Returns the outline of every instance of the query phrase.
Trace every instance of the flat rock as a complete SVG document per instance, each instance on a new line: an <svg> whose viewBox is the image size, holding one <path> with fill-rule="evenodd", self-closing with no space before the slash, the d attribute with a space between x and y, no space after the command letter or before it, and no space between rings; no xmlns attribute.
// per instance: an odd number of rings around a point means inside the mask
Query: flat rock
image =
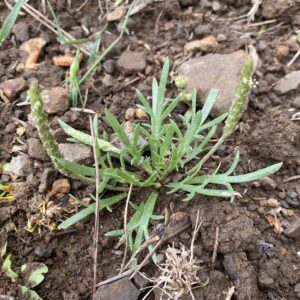
<svg viewBox="0 0 300 300"><path fill-rule="evenodd" d="M284 94L296 89L297 89L300 84L300 71L293 71L285 76L280 80L278 81L274 87L274 90L279 94Z"/></svg>
<svg viewBox="0 0 300 300"><path fill-rule="evenodd" d="M28 176L33 173L34 168L33 165L33 161L28 157L24 155L18 155L20 156L13 157L10 163L10 168L9 166L10 173L16 176L24 177Z"/></svg>
<svg viewBox="0 0 300 300"><path fill-rule="evenodd" d="M127 278L129 277L124 277L124 278L106 285L100 287L95 294L93 298L93 300L109 300L107 299L116 300L137 300L140 294L139 290L135 287L135 285Z"/></svg>
<svg viewBox="0 0 300 300"><path fill-rule="evenodd" d="M30 138L28 141L28 155L33 158L38 160L45 161L49 161L49 158L47 153L39 139L34 138Z"/></svg>
<svg viewBox="0 0 300 300"><path fill-rule="evenodd" d="M41 94L41 98L43 102L45 112L50 115L56 114L60 115L64 113L68 110L70 106L70 102L67 90L61 87L55 87L46 90L42 90Z"/></svg>
<svg viewBox="0 0 300 300"><path fill-rule="evenodd" d="M117 62L117 67L119 71L127 75L128 74L136 72L140 72L144 70L146 67L146 53L144 52L135 52L127 50L122 53Z"/></svg>
<svg viewBox="0 0 300 300"><path fill-rule="evenodd" d="M188 90L190 91L195 88L200 96L199 104L203 105L211 88L215 88L219 90L219 95L213 109L213 114L220 115L228 111L235 97L242 71L249 56L243 51L238 51L233 53L224 55L220 54L210 54L200 57L195 58L181 65L178 70L179 74L186 76L189 80Z"/></svg>
<svg viewBox="0 0 300 300"><path fill-rule="evenodd" d="M57 174L58 174L56 170L49 168L45 168L40 178L39 192L42 193L46 191L48 187L50 187L56 178Z"/></svg>
<svg viewBox="0 0 300 300"><path fill-rule="evenodd" d="M284 232L285 235L289 237L294 238L298 240L300 240L300 219L298 216L289 226Z"/></svg>
<svg viewBox="0 0 300 300"><path fill-rule="evenodd" d="M93 160L93 155L91 147L88 146L83 144L67 143L61 143L63 144L59 144L59 149L63 155L66 160L76 163L81 164L90 164Z"/></svg>

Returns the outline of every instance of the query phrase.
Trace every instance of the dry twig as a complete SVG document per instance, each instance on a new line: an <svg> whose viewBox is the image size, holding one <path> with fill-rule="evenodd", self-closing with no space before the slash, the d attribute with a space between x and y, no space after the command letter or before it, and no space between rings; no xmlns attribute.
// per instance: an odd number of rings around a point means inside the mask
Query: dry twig
<svg viewBox="0 0 300 300"><path fill-rule="evenodd" d="M214 265L216 259L218 246L219 244L219 226L216 227L216 232L214 246L212 258L212 265Z"/></svg>
<svg viewBox="0 0 300 300"><path fill-rule="evenodd" d="M120 274L124 271L124 267L126 259L128 248L128 229L127 224L128 210L129 202L132 191L133 184L130 184L130 185L126 201L125 209L124 214L124 224L125 242L125 247L124 254L120 270L119 274Z"/></svg>

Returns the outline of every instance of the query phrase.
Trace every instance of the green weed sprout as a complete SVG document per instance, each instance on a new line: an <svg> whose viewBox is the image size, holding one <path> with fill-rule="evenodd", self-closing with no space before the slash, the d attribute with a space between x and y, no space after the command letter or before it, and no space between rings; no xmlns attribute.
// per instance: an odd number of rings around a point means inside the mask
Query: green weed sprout
<svg viewBox="0 0 300 300"><path fill-rule="evenodd" d="M82 106L83 104L82 96L80 92L79 81L79 77L78 75L80 66L79 59L79 49L78 51L77 49L75 58L73 62L70 67L69 74L69 75L66 80L70 93L72 104L73 107L77 107L78 102L78 98L80 99Z"/></svg>
<svg viewBox="0 0 300 300"><path fill-rule="evenodd" d="M23 264L20 269L20 274L13 271L12 266L11 258L11 254L8 254L4 260L2 265L2 269L8 278L13 282L21 278L23 284L18 284L18 289L19 287L21 293L27 298L33 300L44 300L38 295L39 294L32 289L40 284L44 279L44 274L48 272L48 268L45 264L38 262L28 262L27 264ZM4 258L6 254L7 245L6 243L1 252L0 258Z"/></svg>

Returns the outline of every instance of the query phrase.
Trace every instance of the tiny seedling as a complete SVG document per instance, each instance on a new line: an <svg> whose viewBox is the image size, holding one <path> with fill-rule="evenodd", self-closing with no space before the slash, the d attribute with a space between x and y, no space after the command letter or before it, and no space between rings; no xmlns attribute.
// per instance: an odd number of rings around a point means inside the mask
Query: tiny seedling
<svg viewBox="0 0 300 300"><path fill-rule="evenodd" d="M18 284L18 288L20 289L21 294L29 299L34 300L42 300L42 298L32 289L41 283L44 279L44 274L48 272L48 268L45 264L38 262L28 262L27 264L23 264L20 269L20 273L17 273L12 269L11 254L6 256L3 262L2 267L3 270L6 275L13 282L17 281L23 284ZM1 259L6 255L7 243L2 247L0 255Z"/></svg>

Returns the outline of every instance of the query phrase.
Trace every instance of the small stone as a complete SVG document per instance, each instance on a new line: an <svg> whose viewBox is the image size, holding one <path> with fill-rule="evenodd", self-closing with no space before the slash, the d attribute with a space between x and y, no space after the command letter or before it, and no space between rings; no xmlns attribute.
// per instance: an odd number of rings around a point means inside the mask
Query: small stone
<svg viewBox="0 0 300 300"><path fill-rule="evenodd" d="M274 198L269 198L267 201L268 206L272 207L276 207L280 206L280 202L276 199Z"/></svg>
<svg viewBox="0 0 300 300"><path fill-rule="evenodd" d="M194 31L196 37L201 38L205 36L209 35L212 29L210 24L201 24L197 26Z"/></svg>
<svg viewBox="0 0 300 300"><path fill-rule="evenodd" d="M25 41L29 40L30 37L29 30L28 22L18 22L13 26L12 31L13 32L15 36L17 41L21 42L25 42Z"/></svg>
<svg viewBox="0 0 300 300"><path fill-rule="evenodd" d="M70 182L67 178L63 178L55 181L52 186L51 195L58 194L68 194L70 192L71 188Z"/></svg>
<svg viewBox="0 0 300 300"><path fill-rule="evenodd" d="M212 3L212 10L216 12L222 12L226 11L228 7L227 6L226 4L219 2L221 1L215 0Z"/></svg>
<svg viewBox="0 0 300 300"><path fill-rule="evenodd" d="M17 176L24 177L28 176L33 173L34 168L33 167L33 161L28 157L24 155L18 155L20 156L13 157L10 163L9 169L12 174Z"/></svg>
<svg viewBox="0 0 300 300"><path fill-rule="evenodd" d="M275 52L276 56L280 59L286 58L289 54L289 47L285 45L278 45L275 50Z"/></svg>
<svg viewBox="0 0 300 300"><path fill-rule="evenodd" d="M289 209L290 207L286 201L282 200L281 202L281 206L286 209Z"/></svg>
<svg viewBox="0 0 300 300"><path fill-rule="evenodd" d="M23 91L24 91L27 86L27 82L21 77L16 78L12 79L2 82L0 85L0 90L2 90L5 96L11 100L13 100Z"/></svg>
<svg viewBox="0 0 300 300"><path fill-rule="evenodd" d="M138 109L135 109L135 115L137 118L138 119L146 119L148 115L147 114L143 109L140 108L136 108Z"/></svg>
<svg viewBox="0 0 300 300"><path fill-rule="evenodd" d="M135 109L133 108L128 108L125 113L125 119L128 120L134 119L135 113Z"/></svg>
<svg viewBox="0 0 300 300"><path fill-rule="evenodd" d="M50 187L54 181L57 175L57 171L53 169L49 168L45 168L40 178L39 193L42 193L46 191L48 187Z"/></svg>
<svg viewBox="0 0 300 300"><path fill-rule="evenodd" d="M50 257L52 253L52 249L51 248L47 246L42 244L43 245L37 245L34 250L34 254L38 256L39 257L49 258Z"/></svg>
<svg viewBox="0 0 300 300"><path fill-rule="evenodd" d="M93 155L91 147L88 146L83 144L67 143L61 143L63 144L59 144L59 149L63 155L66 160L76 163L81 164L90 164L93 160Z"/></svg>
<svg viewBox="0 0 300 300"><path fill-rule="evenodd" d="M275 283L273 279L274 278L269 277L269 275L262 271L259 275L258 277L258 281L261 286L261 287L266 288L270 288L274 287Z"/></svg>
<svg viewBox="0 0 300 300"><path fill-rule="evenodd" d="M115 9L114 10L107 13L106 17L108 22L116 21L120 19L125 15L126 11L126 7L122 5L120 6L119 6Z"/></svg>
<svg viewBox="0 0 300 300"><path fill-rule="evenodd" d="M67 90L61 87L56 87L45 90L44 89L41 93L41 98L43 102L45 112L50 115L55 114L56 114L60 115L64 113L68 110L70 106L70 102Z"/></svg>
<svg viewBox="0 0 300 300"><path fill-rule="evenodd" d="M252 212L253 211L257 210L259 207L257 204L249 204L247 208L248 210Z"/></svg>
<svg viewBox="0 0 300 300"><path fill-rule="evenodd" d="M227 39L226 35L222 34L218 34L217 37L217 41L219 42L223 42L227 40Z"/></svg>
<svg viewBox="0 0 300 300"><path fill-rule="evenodd" d="M298 96L293 100L292 104L296 109L300 109L300 96Z"/></svg>
<svg viewBox="0 0 300 300"><path fill-rule="evenodd" d="M216 88L219 90L219 94L213 108L213 113L219 115L228 112L233 100L235 97L240 80L240 75L246 63L248 56L244 51L238 51L233 53L224 55L218 54L210 54L192 59L182 64L178 69L179 74L187 76L189 80L188 88L187 89L190 93L194 87L199 95L199 105L203 105L211 88ZM229 73L231 77L227 77Z"/></svg>
<svg viewBox="0 0 300 300"><path fill-rule="evenodd" d="M135 286L129 279L128 277L125 277L121 279L113 282L109 284L101 286L97 291L93 297L93 300L115 299L117 300L120 299L137 300L139 296L140 292Z"/></svg>
<svg viewBox="0 0 300 300"><path fill-rule="evenodd" d="M290 206L294 208L298 208L299 206L299 201L298 199L294 199L287 197L286 199L286 203Z"/></svg>
<svg viewBox="0 0 300 300"><path fill-rule="evenodd" d="M300 71L293 71L285 76L280 80L277 82L274 88L275 91L279 94L284 94L296 89L297 89L300 83Z"/></svg>
<svg viewBox="0 0 300 300"><path fill-rule="evenodd" d="M49 157L47 153L39 139L34 138L30 138L28 141L28 155L33 158L38 160L45 161L49 161Z"/></svg>
<svg viewBox="0 0 300 300"><path fill-rule="evenodd" d="M111 74L113 74L115 70L115 66L116 66L115 60L111 59L106 60L103 64L103 67L106 73Z"/></svg>
<svg viewBox="0 0 300 300"><path fill-rule="evenodd" d="M207 52L211 52L215 51L218 45L218 43L215 37L211 35L200 40L195 40L188 43L184 46L184 51L185 53L195 51Z"/></svg>
<svg viewBox="0 0 300 300"><path fill-rule="evenodd" d="M143 52L133 52L128 50L124 52L123 52L119 58L117 62L117 66L118 70L126 75L127 75L131 73L138 72L142 72L146 67L146 54Z"/></svg>
<svg viewBox="0 0 300 300"><path fill-rule="evenodd" d="M289 237L294 238L297 240L300 240L300 219L298 216L289 226L284 232L285 235Z"/></svg>
<svg viewBox="0 0 300 300"><path fill-rule="evenodd" d="M109 87L113 86L114 82L114 81L113 77L109 74L105 74L101 81L105 87Z"/></svg>
<svg viewBox="0 0 300 300"><path fill-rule="evenodd" d="M7 124L4 130L5 133L10 134L15 132L16 130L16 125L14 123L10 123L8 124Z"/></svg>

